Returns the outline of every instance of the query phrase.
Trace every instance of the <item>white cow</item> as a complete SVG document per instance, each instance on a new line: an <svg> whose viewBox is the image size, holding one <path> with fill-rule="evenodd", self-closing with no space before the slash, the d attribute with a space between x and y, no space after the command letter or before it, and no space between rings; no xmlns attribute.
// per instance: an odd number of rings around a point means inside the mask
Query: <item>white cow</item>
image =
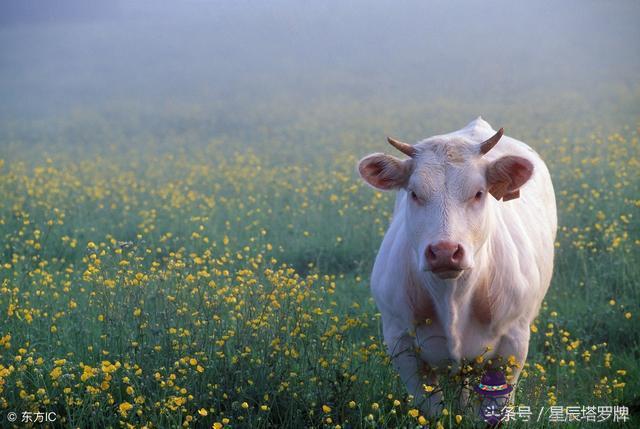
<svg viewBox="0 0 640 429"><path fill-rule="evenodd" d="M464 359L473 359L484 353L485 359L514 356L520 366L525 362L530 336L530 325L538 313L552 276L557 219L554 192L548 169L537 153L524 143L497 132L480 117L462 129L448 134L431 137L412 146L389 138L389 143L411 158L403 160L381 153L370 154L359 162L359 173L367 183L378 189L398 191L392 222L384 238L372 272L371 289L382 317L384 341L393 362L410 393L418 400L423 411L430 414L440 412L441 395L424 395L423 384L436 385L438 368L453 363L454 368ZM514 384L521 372L516 368L510 381Z"/></svg>

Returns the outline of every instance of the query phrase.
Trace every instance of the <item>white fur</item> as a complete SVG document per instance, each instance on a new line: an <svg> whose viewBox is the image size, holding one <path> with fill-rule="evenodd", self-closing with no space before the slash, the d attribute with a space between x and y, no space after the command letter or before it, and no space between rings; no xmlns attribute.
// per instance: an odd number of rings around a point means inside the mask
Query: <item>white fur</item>
<svg viewBox="0 0 640 429"><path fill-rule="evenodd" d="M407 186L398 190L393 218L376 258L371 280L372 292L382 317L384 340L392 360L411 394L419 400L423 397L423 383L436 383L436 370L420 377L419 370L424 360L431 368L443 368L448 363L460 363L462 359L472 359L490 349L485 358L514 356L522 366L527 356L530 325L537 314L550 283L553 267L554 245L557 223L554 191L548 170L538 155L526 144L505 135L487 155L468 158L461 165L453 165L430 149L438 144L448 144L462 148L471 148L496 133L487 122L478 118L462 129L445 135L432 137L416 144L421 153L414 159L414 169ZM459 193L473 193L483 182L482 167L504 155L515 155L526 158L535 165L532 177L521 189L520 198L508 202L498 201L488 194L481 208L469 208L459 201ZM469 250L464 263L470 266L459 278L443 280L426 270L423 253L427 245L444 239L460 242ZM404 291L413 282L434 302L437 318L430 324L416 324L413 319L412 302ZM473 315L472 300L477 281L493 271L494 279L489 286L489 300L492 306L490 323L480 323ZM436 395L420 403L427 414L437 412L439 399ZM430 203L422 205L416 204L408 195L407 189L415 189ZM516 370L513 381L517 380L520 371Z"/></svg>

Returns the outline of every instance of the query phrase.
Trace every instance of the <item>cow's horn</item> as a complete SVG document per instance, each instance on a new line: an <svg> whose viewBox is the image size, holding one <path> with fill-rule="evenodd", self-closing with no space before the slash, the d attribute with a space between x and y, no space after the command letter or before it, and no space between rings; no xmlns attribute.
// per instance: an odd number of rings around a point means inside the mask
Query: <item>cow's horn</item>
<svg viewBox="0 0 640 429"><path fill-rule="evenodd" d="M481 142L480 149L480 154L484 155L485 154L491 150L499 141L503 135L504 131L503 128L500 128L497 133L482 143Z"/></svg>
<svg viewBox="0 0 640 429"><path fill-rule="evenodd" d="M401 152L405 154L410 157L414 157L416 153L416 149L411 145L394 139L390 137L387 137L388 142L397 149Z"/></svg>

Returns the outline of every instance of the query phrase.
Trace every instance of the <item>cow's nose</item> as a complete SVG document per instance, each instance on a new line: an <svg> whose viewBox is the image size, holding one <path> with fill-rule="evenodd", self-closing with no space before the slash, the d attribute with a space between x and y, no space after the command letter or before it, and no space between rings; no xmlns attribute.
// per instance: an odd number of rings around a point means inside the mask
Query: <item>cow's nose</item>
<svg viewBox="0 0 640 429"><path fill-rule="evenodd" d="M426 258L429 269L435 273L447 271L460 271L464 252L462 245L461 244L448 241L440 241L440 242L427 246L426 252Z"/></svg>

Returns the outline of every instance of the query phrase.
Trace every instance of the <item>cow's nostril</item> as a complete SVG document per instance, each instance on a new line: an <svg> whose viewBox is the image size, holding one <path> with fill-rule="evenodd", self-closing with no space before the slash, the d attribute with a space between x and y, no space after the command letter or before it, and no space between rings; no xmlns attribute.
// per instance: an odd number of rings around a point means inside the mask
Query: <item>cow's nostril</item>
<svg viewBox="0 0 640 429"><path fill-rule="evenodd" d="M436 255L433 250L430 244L427 248L427 260L431 261L435 261L436 259Z"/></svg>
<svg viewBox="0 0 640 429"><path fill-rule="evenodd" d="M455 251L452 256L452 260L455 262L459 262L463 257L464 256L464 252L462 246L458 245L456 250Z"/></svg>

